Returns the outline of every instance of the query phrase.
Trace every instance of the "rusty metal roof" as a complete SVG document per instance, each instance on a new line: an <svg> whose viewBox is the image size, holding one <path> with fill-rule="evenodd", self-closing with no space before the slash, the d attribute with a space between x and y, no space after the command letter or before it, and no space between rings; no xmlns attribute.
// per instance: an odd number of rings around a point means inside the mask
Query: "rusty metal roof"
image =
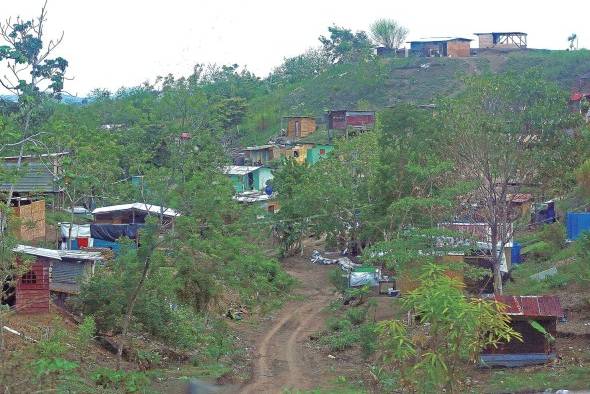
<svg viewBox="0 0 590 394"><path fill-rule="evenodd" d="M487 297L507 306L505 313L512 316L537 317L553 317L560 318L564 316L564 312L557 296L543 295L545 296L521 296L499 295L491 295Z"/></svg>

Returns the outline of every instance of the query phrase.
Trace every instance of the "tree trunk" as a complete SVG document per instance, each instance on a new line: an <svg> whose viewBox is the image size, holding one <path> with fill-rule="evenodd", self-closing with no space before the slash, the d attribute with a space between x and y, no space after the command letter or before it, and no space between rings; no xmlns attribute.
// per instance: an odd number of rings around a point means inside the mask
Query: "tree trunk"
<svg viewBox="0 0 590 394"><path fill-rule="evenodd" d="M123 321L122 326L121 340L119 342L117 352L117 369L121 369L122 355L124 345L127 341L127 337L130 321L136 301L142 288L148 273L150 264L149 255L144 262L144 266L141 277L138 283L130 297L129 301Z"/></svg>

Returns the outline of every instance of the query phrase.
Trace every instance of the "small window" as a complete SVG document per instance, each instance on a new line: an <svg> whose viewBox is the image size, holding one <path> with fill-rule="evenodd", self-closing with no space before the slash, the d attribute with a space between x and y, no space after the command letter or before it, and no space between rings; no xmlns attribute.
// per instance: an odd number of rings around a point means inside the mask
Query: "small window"
<svg viewBox="0 0 590 394"><path fill-rule="evenodd" d="M299 156L299 151L295 150L293 152L293 157L298 158Z"/></svg>
<svg viewBox="0 0 590 394"><path fill-rule="evenodd" d="M325 155L326 152L325 149L320 149L320 155Z"/></svg>
<svg viewBox="0 0 590 394"><path fill-rule="evenodd" d="M22 283L25 284L35 284L37 283L36 279L36 275L33 271L29 271L23 275L22 278Z"/></svg>

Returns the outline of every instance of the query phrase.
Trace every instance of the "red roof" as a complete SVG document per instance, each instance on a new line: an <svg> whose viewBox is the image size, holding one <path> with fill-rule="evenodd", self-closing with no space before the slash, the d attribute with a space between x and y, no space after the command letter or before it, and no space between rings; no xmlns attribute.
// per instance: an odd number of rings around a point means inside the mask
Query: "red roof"
<svg viewBox="0 0 590 394"><path fill-rule="evenodd" d="M560 318L564 316L564 312L557 296L519 296L497 295L492 295L488 298L493 298L498 302L507 306L505 313L514 316L539 317L555 317Z"/></svg>

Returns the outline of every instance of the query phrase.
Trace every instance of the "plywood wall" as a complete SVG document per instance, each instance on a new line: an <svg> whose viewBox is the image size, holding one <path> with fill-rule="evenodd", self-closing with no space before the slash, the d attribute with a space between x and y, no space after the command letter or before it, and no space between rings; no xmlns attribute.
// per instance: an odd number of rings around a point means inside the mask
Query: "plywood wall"
<svg viewBox="0 0 590 394"><path fill-rule="evenodd" d="M39 201L35 201L30 204L13 207L14 213L20 222L15 234L20 240L27 241L31 241L46 237L45 236L46 223L45 218L45 203L43 199Z"/></svg>

